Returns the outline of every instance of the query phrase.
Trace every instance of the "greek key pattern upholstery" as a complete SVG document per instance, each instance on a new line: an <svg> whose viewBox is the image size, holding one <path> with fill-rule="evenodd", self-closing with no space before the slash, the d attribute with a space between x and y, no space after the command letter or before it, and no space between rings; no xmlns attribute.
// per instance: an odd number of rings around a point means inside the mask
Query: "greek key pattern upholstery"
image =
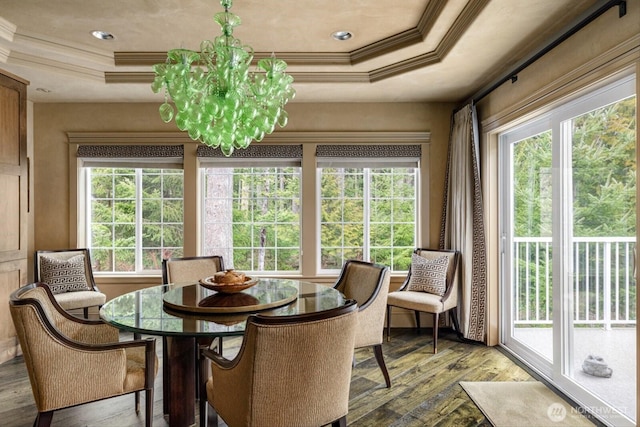
<svg viewBox="0 0 640 427"><path fill-rule="evenodd" d="M81 254L65 260L58 259L42 256L40 262L40 280L45 283L48 284L53 294L78 291L86 291L90 290L89 286L86 280L85 265L85 257Z"/></svg>
<svg viewBox="0 0 640 427"><path fill-rule="evenodd" d="M414 253L412 256L411 274L408 286L408 290L413 291L418 291L430 293L441 296L445 295L446 289L446 281L449 259L446 255L432 260L427 259Z"/></svg>

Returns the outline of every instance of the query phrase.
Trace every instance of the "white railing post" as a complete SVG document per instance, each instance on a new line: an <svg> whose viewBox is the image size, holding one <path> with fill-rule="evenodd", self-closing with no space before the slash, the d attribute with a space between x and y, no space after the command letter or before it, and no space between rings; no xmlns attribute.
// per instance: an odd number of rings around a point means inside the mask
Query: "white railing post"
<svg viewBox="0 0 640 427"><path fill-rule="evenodd" d="M612 263L611 254L611 242L609 241L604 242L603 265L603 294L604 292L603 299L604 303L603 312L604 330L611 330L611 261Z"/></svg>

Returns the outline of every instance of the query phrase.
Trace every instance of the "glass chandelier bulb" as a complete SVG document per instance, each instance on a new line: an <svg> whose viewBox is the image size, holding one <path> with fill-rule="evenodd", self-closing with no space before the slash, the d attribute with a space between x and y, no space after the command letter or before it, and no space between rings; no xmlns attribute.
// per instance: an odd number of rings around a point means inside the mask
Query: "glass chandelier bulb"
<svg viewBox="0 0 640 427"><path fill-rule="evenodd" d="M156 76L151 86L154 93L164 90L165 102L160 106L159 113L162 120L167 123L174 120L179 129L188 133L189 137L214 148L220 148L224 155L230 156L235 149L248 147L252 141L261 141L265 135L273 132L276 126L285 127L289 118L283 107L296 96L292 86L293 78L285 72L287 64L273 55L269 58L260 59L254 72L249 71L254 54L253 49L233 36L233 28L241 24L240 18L229 11L233 0L220 0L225 12L216 13L214 20L220 25L222 34L212 41L206 40L201 43L200 52L183 49L169 50L166 63L153 65ZM175 106L169 103L170 98Z"/></svg>

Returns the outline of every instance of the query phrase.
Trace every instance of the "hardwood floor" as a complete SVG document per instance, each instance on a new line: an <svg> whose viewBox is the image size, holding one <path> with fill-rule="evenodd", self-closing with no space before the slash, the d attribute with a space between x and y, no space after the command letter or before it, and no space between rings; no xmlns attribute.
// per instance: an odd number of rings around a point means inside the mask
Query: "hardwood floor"
<svg viewBox="0 0 640 427"><path fill-rule="evenodd" d="M459 381L488 381L531 380L532 376L498 349L481 345L462 343L450 331L442 330L438 344L438 354L432 354L432 337L427 328L419 336L413 329L393 329L391 342L384 342L383 351L392 382L391 389L385 388L384 380L375 360L372 349L360 349L356 351L356 364L353 371L350 394L350 411L347 419L350 426L393 426L398 427L421 426L491 426L459 385ZM19 357L0 365L0 425L7 427L26 427L32 425L36 414L30 385L23 360ZM54 412L52 426L68 427L91 426L127 427L144 425L144 407L139 418L135 413L133 395L128 395ZM162 371L160 368L156 384L153 426L168 427L162 413ZM225 356L232 357L240 343L240 339L225 339ZM157 351L161 358L161 347ZM162 344L158 338L158 348Z"/></svg>

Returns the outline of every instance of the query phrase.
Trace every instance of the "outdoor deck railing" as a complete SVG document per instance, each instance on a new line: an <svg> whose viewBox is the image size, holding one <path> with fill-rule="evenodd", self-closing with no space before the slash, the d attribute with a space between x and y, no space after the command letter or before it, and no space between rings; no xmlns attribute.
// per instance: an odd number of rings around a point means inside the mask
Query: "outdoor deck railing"
<svg viewBox="0 0 640 427"><path fill-rule="evenodd" d="M615 326L636 325L636 305L635 259L635 238L611 237L573 238L572 259L572 299L574 315L574 326L601 326L607 329ZM515 324L523 326L552 325L552 238L527 238L514 238L514 293L517 299L517 307L515 311Z"/></svg>

